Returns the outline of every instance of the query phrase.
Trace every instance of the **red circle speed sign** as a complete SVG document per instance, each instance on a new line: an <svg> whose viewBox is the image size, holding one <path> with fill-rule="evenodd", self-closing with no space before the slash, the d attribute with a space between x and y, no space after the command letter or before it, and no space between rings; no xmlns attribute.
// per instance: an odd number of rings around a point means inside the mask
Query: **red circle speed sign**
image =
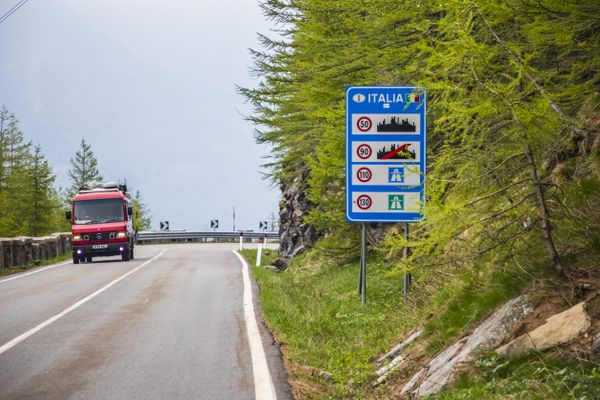
<svg viewBox="0 0 600 400"><path fill-rule="evenodd" d="M370 118L363 116L364 117L360 117L357 121L357 126L358 130L362 132L366 132L370 130L372 126L372 122Z"/></svg>
<svg viewBox="0 0 600 400"><path fill-rule="evenodd" d="M364 168L360 168L357 172L357 177L359 181L364 183L369 181L372 177L372 172L369 168L363 167Z"/></svg>
<svg viewBox="0 0 600 400"><path fill-rule="evenodd" d="M358 207L363 210L366 210L370 208L372 204L372 200L370 196L366 195L363 194L358 197L356 201Z"/></svg>
<svg viewBox="0 0 600 400"><path fill-rule="evenodd" d="M359 145L357 149L357 154L359 158L363 159L367 159L371 156L372 152L372 151L371 147L367 144L362 143L364 144Z"/></svg>

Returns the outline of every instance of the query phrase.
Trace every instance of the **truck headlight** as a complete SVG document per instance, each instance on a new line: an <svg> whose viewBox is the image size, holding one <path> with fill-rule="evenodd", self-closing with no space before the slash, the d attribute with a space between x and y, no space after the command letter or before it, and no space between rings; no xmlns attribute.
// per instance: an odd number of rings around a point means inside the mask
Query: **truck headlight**
<svg viewBox="0 0 600 400"><path fill-rule="evenodd" d="M74 235L73 238L74 241L78 241L81 240L81 236L79 235Z"/></svg>
<svg viewBox="0 0 600 400"><path fill-rule="evenodd" d="M126 236L126 232L117 232L117 238L125 238Z"/></svg>

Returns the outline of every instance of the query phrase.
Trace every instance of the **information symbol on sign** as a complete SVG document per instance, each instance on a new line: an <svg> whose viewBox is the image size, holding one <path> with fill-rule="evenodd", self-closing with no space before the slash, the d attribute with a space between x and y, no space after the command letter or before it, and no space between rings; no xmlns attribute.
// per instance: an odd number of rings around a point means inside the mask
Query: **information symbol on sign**
<svg viewBox="0 0 600 400"><path fill-rule="evenodd" d="M388 182L391 183L404 183L404 167L392 167L388 168Z"/></svg>
<svg viewBox="0 0 600 400"><path fill-rule="evenodd" d="M359 158L363 159L367 159L371 156L372 152L372 151L371 147L367 144L362 143L364 144L359 145L357 149L357 154Z"/></svg>
<svg viewBox="0 0 600 400"><path fill-rule="evenodd" d="M357 198L356 202L358 207L363 210L366 210L370 208L372 204L372 200L370 196L366 195L361 195Z"/></svg>
<svg viewBox="0 0 600 400"><path fill-rule="evenodd" d="M268 222L266 221L260 221L259 224L259 229L264 231L267 230L268 226Z"/></svg>
<svg viewBox="0 0 600 400"><path fill-rule="evenodd" d="M162 231L169 230L169 221L161 221L160 224L160 230Z"/></svg>
<svg viewBox="0 0 600 400"><path fill-rule="evenodd" d="M213 229L218 229L219 227L219 220L211 220L210 224L210 228Z"/></svg>
<svg viewBox="0 0 600 400"><path fill-rule="evenodd" d="M388 209L391 210L404 210L404 195L399 194L395 194L393 195L388 195Z"/></svg>
<svg viewBox="0 0 600 400"><path fill-rule="evenodd" d="M372 125L372 123L371 119L365 116L361 117L357 120L357 126L358 130L362 132L366 132L370 130Z"/></svg>
<svg viewBox="0 0 600 400"><path fill-rule="evenodd" d="M360 168L357 172L357 177L359 181L364 183L370 181L372 174L371 170L369 168L363 167L364 168Z"/></svg>

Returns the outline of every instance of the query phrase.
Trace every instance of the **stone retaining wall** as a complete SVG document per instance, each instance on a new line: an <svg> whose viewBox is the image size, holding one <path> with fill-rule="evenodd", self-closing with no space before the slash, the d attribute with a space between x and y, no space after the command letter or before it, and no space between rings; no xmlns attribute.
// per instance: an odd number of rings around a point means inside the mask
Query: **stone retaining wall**
<svg viewBox="0 0 600 400"><path fill-rule="evenodd" d="M43 260L52 258L66 254L71 252L71 233L56 233L51 235L43 237L27 237L5 238L0 238L0 268L10 268L30 264L37 260Z"/></svg>

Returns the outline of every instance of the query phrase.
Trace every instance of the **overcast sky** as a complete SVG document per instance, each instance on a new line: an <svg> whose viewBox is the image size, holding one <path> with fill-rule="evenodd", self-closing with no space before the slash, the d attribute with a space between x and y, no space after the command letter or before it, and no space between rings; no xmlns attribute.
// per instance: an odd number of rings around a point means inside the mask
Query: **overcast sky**
<svg viewBox="0 0 600 400"><path fill-rule="evenodd" d="M255 86L256 82L249 74L250 59L247 48L257 48L256 32L269 33L270 26L261 13L256 0L31 0L0 25L0 103L16 114L26 137L41 146L57 177L57 186L68 186L67 170L83 136L90 143L98 159L101 173L110 180L127 179L129 186L140 190L152 213L154 229L160 220L169 220L172 228L206 229L211 219L220 219L222 229L231 230L233 205L237 212L236 228L258 229L258 221L268 219L277 209L278 190L262 178L261 168L269 149L254 143L254 127L242 118L252 110L235 91L235 85ZM0 14L11 8L18 0L0 0Z"/></svg>

